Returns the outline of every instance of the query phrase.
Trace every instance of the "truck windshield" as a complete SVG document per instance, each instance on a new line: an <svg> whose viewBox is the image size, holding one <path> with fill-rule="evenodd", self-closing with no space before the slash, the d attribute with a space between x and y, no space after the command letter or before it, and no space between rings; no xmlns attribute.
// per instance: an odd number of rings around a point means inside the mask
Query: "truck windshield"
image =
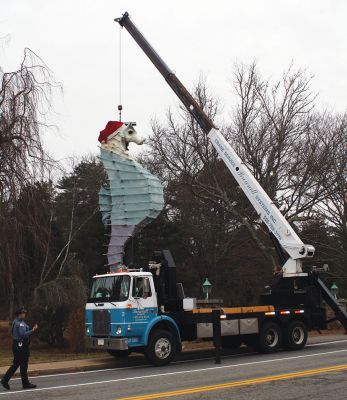
<svg viewBox="0 0 347 400"><path fill-rule="evenodd" d="M105 277L95 278L93 283L89 299L90 302L106 301L117 302L123 301L127 300L129 295L130 281L130 277L126 275L122 275L120 276L111 276Z"/></svg>

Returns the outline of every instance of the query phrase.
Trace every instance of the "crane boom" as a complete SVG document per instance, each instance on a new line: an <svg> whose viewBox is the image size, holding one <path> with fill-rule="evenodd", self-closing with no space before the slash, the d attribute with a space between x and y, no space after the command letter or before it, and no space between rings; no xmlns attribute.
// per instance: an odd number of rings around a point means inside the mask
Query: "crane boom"
<svg viewBox="0 0 347 400"><path fill-rule="evenodd" d="M289 277L305 275L302 271L302 259L313 257L315 250L313 246L304 244L286 219L270 198L251 172L232 147L223 136L200 106L173 72L162 59L131 20L127 12L121 17L114 20L126 29L152 62L194 118L201 128L208 136L212 144L257 212L262 221L264 222L275 239L289 256L282 267L283 277Z"/></svg>

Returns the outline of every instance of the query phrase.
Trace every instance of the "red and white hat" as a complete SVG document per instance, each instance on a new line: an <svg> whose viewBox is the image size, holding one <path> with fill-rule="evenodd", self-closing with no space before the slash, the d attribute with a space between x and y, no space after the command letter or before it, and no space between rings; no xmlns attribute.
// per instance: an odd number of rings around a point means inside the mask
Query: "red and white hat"
<svg viewBox="0 0 347 400"><path fill-rule="evenodd" d="M106 142L109 136L121 128L124 124L123 122L117 121L109 121L106 125L105 129L101 131L98 139L99 143Z"/></svg>

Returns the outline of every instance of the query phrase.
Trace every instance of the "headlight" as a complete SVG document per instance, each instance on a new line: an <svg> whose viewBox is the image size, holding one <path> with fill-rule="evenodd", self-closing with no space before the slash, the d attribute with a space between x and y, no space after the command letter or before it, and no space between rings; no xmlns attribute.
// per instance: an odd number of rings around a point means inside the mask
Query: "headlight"
<svg viewBox="0 0 347 400"><path fill-rule="evenodd" d="M122 333L122 331L121 326L117 326L116 329L116 334L118 335Z"/></svg>
<svg viewBox="0 0 347 400"><path fill-rule="evenodd" d="M87 327L86 332L88 335L90 333L90 329L91 328Z"/></svg>

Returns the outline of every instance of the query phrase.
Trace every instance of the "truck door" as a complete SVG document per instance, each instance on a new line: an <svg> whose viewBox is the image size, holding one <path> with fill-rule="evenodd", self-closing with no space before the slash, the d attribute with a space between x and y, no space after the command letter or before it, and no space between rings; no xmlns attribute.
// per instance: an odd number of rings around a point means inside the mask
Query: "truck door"
<svg viewBox="0 0 347 400"><path fill-rule="evenodd" d="M157 316L157 306L156 295L154 290L153 281L150 277L136 276L133 278L131 295L132 305L132 332L131 336L142 336L146 329L146 327L151 320Z"/></svg>

